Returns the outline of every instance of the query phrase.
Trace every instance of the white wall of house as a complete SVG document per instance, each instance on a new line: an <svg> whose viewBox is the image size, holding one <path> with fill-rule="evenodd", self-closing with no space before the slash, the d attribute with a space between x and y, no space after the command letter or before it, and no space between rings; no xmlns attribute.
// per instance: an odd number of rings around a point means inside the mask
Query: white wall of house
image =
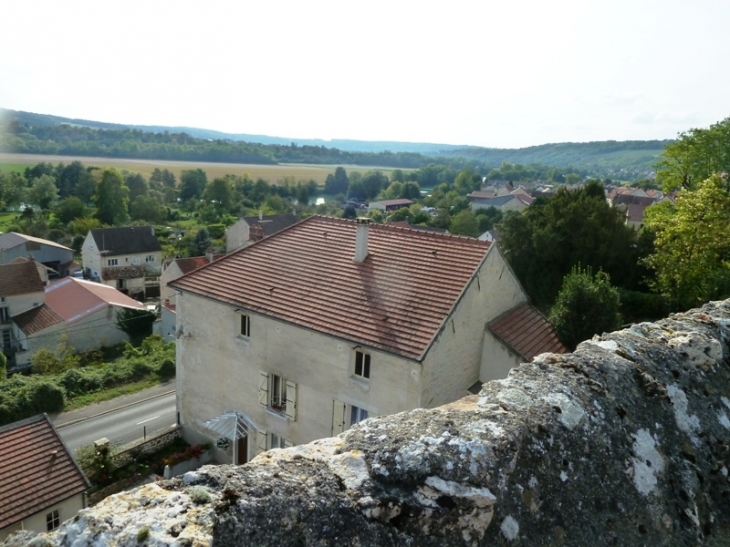
<svg viewBox="0 0 730 547"><path fill-rule="evenodd" d="M45 302L45 295L44 291L36 291L38 292L27 293L18 295L4 296L4 301L0 303L0 307L4 307L7 308L9 316L12 317L19 314L41 305Z"/></svg>
<svg viewBox="0 0 730 547"><path fill-rule="evenodd" d="M177 402L186 436L195 441L201 440L190 428L201 430L201 423L232 410L243 412L261 430L281 436L294 445L333 435L333 409L336 400L345 405L347 428L352 405L373 415L390 414L419 406L421 387L421 364L389 354L364 348L371 356L371 370L369 382L354 378L355 344L250 313L250 337L240 337L240 314L231 307L187 293L177 297L178 327L182 332L177 344ZM292 420L259 404L260 371L278 375L296 384L296 419ZM248 447L255 452L255 443L251 442Z"/></svg>
<svg viewBox="0 0 730 547"><path fill-rule="evenodd" d="M38 532L46 532L47 528L46 519L48 514L54 511L58 511L60 522L73 518L84 506L83 494L79 494L70 498L41 511L24 519L20 522L0 530L0 542L3 542L11 533L21 530L26 530Z"/></svg>
<svg viewBox="0 0 730 547"><path fill-rule="evenodd" d="M82 257L84 269L89 271L92 278L101 278L102 268L140 265L145 267L146 271L151 274L159 274L162 263L162 255L161 251L157 251L135 254L112 256L102 256L90 231L86 236L82 249ZM142 287L144 287L144 280L142 280Z"/></svg>
<svg viewBox="0 0 730 547"><path fill-rule="evenodd" d="M502 379L507 377L511 368L518 366L523 360L516 353L512 351L499 340L487 329L485 329L483 348L479 378L482 383L497 379Z"/></svg>
<svg viewBox="0 0 730 547"><path fill-rule="evenodd" d="M467 389L480 378L480 369L482 365L483 343L493 343L485 340L483 335L486 323L528 299L496 246L492 245L476 276L471 281L452 313L446 321L424 360L423 384L424 388L421 403L422 407L435 407L459 399L467 394ZM508 370L510 365L500 365Z"/></svg>
<svg viewBox="0 0 730 547"><path fill-rule="evenodd" d="M69 324L62 322L27 336L15 326L16 336L26 351L16 353L16 358L18 365L27 364L34 353L39 349L44 348L54 352L64 334L68 336L68 342L78 353L103 346L112 346L129 340L127 334L117 328L117 313L123 309L115 306L107 306L79 320Z"/></svg>
<svg viewBox="0 0 730 547"><path fill-rule="evenodd" d="M240 219L226 230L226 252L230 252L244 246L250 239L250 227L247 221L243 219Z"/></svg>
<svg viewBox="0 0 730 547"><path fill-rule="evenodd" d="M165 298L170 298L174 304L174 300L175 292L172 288L168 287L168 283L182 276L183 274L176 261L173 260L168 266L164 268L160 275L160 298L164 301Z"/></svg>

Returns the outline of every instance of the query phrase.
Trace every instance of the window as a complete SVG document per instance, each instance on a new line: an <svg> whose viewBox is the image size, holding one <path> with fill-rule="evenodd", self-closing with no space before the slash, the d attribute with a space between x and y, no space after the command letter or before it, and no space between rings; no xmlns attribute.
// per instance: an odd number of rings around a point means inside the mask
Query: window
<svg viewBox="0 0 730 547"><path fill-rule="evenodd" d="M155 259L154 255L148 255L145 259L145 260L147 263L151 263L155 261Z"/></svg>
<svg viewBox="0 0 730 547"><path fill-rule="evenodd" d="M250 316L244 314L240 314L240 336L246 337L250 337Z"/></svg>
<svg viewBox="0 0 730 547"><path fill-rule="evenodd" d="M296 420L297 394L297 384L284 378L283 376L260 371L259 396L259 403L263 406L272 411L286 415L286 417L292 420Z"/></svg>
<svg viewBox="0 0 730 547"><path fill-rule="evenodd" d="M259 429L256 436L256 455L271 449L282 448L287 448L295 445L280 435L273 433L267 434L267 432Z"/></svg>
<svg viewBox="0 0 730 547"><path fill-rule="evenodd" d="M270 436L269 449L278 448L286 448L289 444L284 437L271 432Z"/></svg>
<svg viewBox="0 0 730 547"><path fill-rule="evenodd" d="M351 405L350 420L350 426L355 424L368 418L368 411L364 409Z"/></svg>
<svg viewBox="0 0 730 547"><path fill-rule="evenodd" d="M370 379L370 354L365 353L361 351L356 351L355 358L355 376L360 377L366 379Z"/></svg>
<svg viewBox="0 0 730 547"><path fill-rule="evenodd" d="M0 323L4 323L9 321L9 315L8 308L4 307L0 308Z"/></svg>
<svg viewBox="0 0 730 547"><path fill-rule="evenodd" d="M51 531L59 527L60 523L59 510L54 510L46 515L47 531Z"/></svg>
<svg viewBox="0 0 730 547"><path fill-rule="evenodd" d="M118 264L118 259L114 258L116 259L108 259L107 264L108 262L108 266L117 266Z"/></svg>

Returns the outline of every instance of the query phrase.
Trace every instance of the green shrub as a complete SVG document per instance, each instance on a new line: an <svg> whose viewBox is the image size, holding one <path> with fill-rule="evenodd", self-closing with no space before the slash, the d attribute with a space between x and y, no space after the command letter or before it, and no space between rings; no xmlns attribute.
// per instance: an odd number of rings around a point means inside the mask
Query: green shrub
<svg viewBox="0 0 730 547"><path fill-rule="evenodd" d="M211 501L210 495L206 488L201 486L195 486L188 489L187 492L190 497L191 501L197 505L200 505L208 503Z"/></svg>
<svg viewBox="0 0 730 547"><path fill-rule="evenodd" d="M176 375L176 365L174 360L169 359L165 359L160 365L158 369L158 375L163 378L170 378Z"/></svg>
<svg viewBox="0 0 730 547"><path fill-rule="evenodd" d="M214 239L219 239L225 237L225 225L221 223L217 223L215 224L211 224L207 225L207 228L209 236Z"/></svg>
<svg viewBox="0 0 730 547"><path fill-rule="evenodd" d="M148 526L145 526L138 531L137 536L137 542L139 543L143 543L149 538L150 530Z"/></svg>
<svg viewBox="0 0 730 547"><path fill-rule="evenodd" d="M658 294L627 290L619 288L619 292L621 304L620 310L625 321L630 322L652 321L660 319L667 316L670 312L670 303L665 296Z"/></svg>

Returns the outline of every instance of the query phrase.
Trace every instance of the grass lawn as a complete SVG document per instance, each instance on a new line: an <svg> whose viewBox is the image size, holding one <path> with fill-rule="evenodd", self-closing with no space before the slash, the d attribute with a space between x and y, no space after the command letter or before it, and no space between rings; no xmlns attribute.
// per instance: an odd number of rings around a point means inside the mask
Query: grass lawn
<svg viewBox="0 0 730 547"><path fill-rule="evenodd" d="M4 233L8 231L9 226L11 225L14 218L20 215L18 212L0 212L0 232Z"/></svg>
<svg viewBox="0 0 730 547"><path fill-rule="evenodd" d="M155 375L152 375L147 378L136 382L99 391L79 396L72 399L67 399L63 412L67 412L73 410L92 404L110 400L120 396L132 394L154 386L164 382Z"/></svg>

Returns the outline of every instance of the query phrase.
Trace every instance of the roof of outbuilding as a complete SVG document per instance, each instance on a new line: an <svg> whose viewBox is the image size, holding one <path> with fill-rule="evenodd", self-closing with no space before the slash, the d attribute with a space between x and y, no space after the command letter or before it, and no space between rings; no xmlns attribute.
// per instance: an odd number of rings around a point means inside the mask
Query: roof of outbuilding
<svg viewBox="0 0 730 547"><path fill-rule="evenodd" d="M73 250L58 243L52 241L14 232L5 233L0 235L0 248L7 250L29 241L54 247L72 252Z"/></svg>
<svg viewBox="0 0 730 547"><path fill-rule="evenodd" d="M526 303L518 306L489 323L488 327L490 331L525 360L529 361L534 357L542 353L550 352L555 353L567 353L567 349L559 340L551 324L533 307Z"/></svg>
<svg viewBox="0 0 730 547"><path fill-rule="evenodd" d="M173 259L172 262L175 262L183 274L189 273L197 269L210 263L207 256L197 256L199 257L179 258ZM223 254L213 255L213 262L226 255Z"/></svg>
<svg viewBox="0 0 730 547"><path fill-rule="evenodd" d="M36 265L34 261L16 262L17 263L0 265L0 296L6 297L44 291L44 285Z"/></svg>
<svg viewBox="0 0 730 547"><path fill-rule="evenodd" d="M75 495L82 493L89 488L90 484L70 455L68 450L46 415L42 414L0 428L0 524L0 530L7 527Z"/></svg>
<svg viewBox="0 0 730 547"><path fill-rule="evenodd" d="M145 309L144 305L119 291L111 286L70 277L66 277L62 280L47 287L45 293L46 304L67 323L72 323L101 309L112 306L135 309Z"/></svg>
<svg viewBox="0 0 730 547"><path fill-rule="evenodd" d="M105 256L114 256L161 251L161 246L158 240L154 234L154 228L151 226L134 226L132 227L123 227L94 229L90 231L98 249Z"/></svg>
<svg viewBox="0 0 730 547"><path fill-rule="evenodd" d="M374 224L369 225L368 245L369 255L361 264L353 260L357 226L354 220L314 216L193 272L170 283L172 287L323 333L410 358L421 358L487 253L489 243L466 237L446 235L399 227Z"/></svg>
<svg viewBox="0 0 730 547"><path fill-rule="evenodd" d="M63 318L47 305L43 305L33 308L13 317L13 322L27 335L31 335L57 324L63 322Z"/></svg>

